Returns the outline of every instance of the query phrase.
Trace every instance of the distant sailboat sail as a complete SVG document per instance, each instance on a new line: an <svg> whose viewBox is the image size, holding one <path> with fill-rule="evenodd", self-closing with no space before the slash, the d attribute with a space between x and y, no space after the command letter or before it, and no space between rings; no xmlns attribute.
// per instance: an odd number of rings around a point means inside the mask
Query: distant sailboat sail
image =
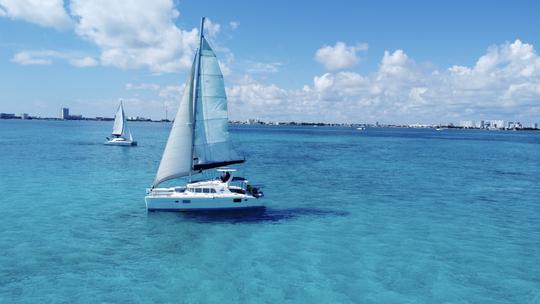
<svg viewBox="0 0 540 304"><path fill-rule="evenodd" d="M124 129L123 136L131 141L133 140L133 139L130 129L127 125L128 124L124 124Z"/></svg>
<svg viewBox="0 0 540 304"><path fill-rule="evenodd" d="M133 141L133 137L131 132L129 128L128 129L128 135L129 133L128 139L131 141Z"/></svg>
<svg viewBox="0 0 540 304"><path fill-rule="evenodd" d="M202 34L202 24L201 26L200 46L195 56L189 78L186 84L175 120L171 130L161 162L153 185L154 187L167 180L190 175L193 172L244 162L233 149L229 138L228 123L227 100L223 78L216 55Z"/></svg>
<svg viewBox="0 0 540 304"><path fill-rule="evenodd" d="M117 111L115 115L114 125L113 128L112 135L121 136L123 135L125 126L125 116L122 103L121 101Z"/></svg>

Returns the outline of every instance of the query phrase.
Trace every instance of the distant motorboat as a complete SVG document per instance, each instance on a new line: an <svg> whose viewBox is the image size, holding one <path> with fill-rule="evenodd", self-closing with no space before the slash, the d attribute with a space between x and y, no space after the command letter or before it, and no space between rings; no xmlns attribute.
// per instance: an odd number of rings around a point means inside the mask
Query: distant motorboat
<svg viewBox="0 0 540 304"><path fill-rule="evenodd" d="M362 131L366 129L365 127L358 127L355 129Z"/></svg>
<svg viewBox="0 0 540 304"><path fill-rule="evenodd" d="M223 77L215 54L204 36L204 18L202 18L200 31L199 44L177 113L154 181L145 198L147 210L152 211L162 210L167 211L234 210L264 208L262 200L263 194L258 187L251 186L245 178L233 176L235 170L224 166L242 163L246 161L233 150L229 137L228 124L227 99ZM215 168L221 173L219 177L194 181L191 175ZM162 183L172 179L189 176L189 182L184 186L157 188Z"/></svg>
<svg viewBox="0 0 540 304"><path fill-rule="evenodd" d="M136 146L137 142L133 140L132 134L127 126L127 124L122 101L120 101L120 104L116 113L111 138L107 137L107 142L106 140L105 145L128 146Z"/></svg>

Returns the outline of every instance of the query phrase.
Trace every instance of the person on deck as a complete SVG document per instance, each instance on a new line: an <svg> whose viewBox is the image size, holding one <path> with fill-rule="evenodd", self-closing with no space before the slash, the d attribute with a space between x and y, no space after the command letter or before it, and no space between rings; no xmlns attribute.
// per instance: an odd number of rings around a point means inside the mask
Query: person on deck
<svg viewBox="0 0 540 304"><path fill-rule="evenodd" d="M225 172L221 179L224 183L228 181L230 177L230 173L228 171L226 172Z"/></svg>

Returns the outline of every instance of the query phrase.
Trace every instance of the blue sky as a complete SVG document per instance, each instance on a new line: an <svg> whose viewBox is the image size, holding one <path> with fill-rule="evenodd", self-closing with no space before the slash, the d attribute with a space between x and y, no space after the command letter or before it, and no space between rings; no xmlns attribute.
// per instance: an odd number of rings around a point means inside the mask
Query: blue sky
<svg viewBox="0 0 540 304"><path fill-rule="evenodd" d="M165 107L174 113L196 44L197 28L202 15L210 19L207 34L221 61L227 86L231 119L257 118L278 121L288 120L357 122L442 123L473 119L501 119L540 122L540 60L536 51L540 38L539 3L534 1L497 2L487 1L390 1L371 3L352 1L158 1L0 0L0 112L29 113L33 115L57 116L61 106L70 107L71 111L89 116L112 116L119 99L125 100L126 110L130 116L164 117Z"/></svg>

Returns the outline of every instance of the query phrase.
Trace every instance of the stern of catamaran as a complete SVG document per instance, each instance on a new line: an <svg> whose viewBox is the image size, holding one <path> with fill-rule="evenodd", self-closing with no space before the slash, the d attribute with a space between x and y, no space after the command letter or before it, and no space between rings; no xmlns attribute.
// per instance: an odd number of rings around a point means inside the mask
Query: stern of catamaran
<svg viewBox="0 0 540 304"><path fill-rule="evenodd" d="M264 197L264 195L263 191L260 190L260 186L256 187L252 186L250 190L248 192L254 197L258 199Z"/></svg>
<svg viewBox="0 0 540 304"><path fill-rule="evenodd" d="M216 169L223 174L219 178L222 182L226 183L228 187L231 192L237 192L250 195L256 198L260 198L264 196L264 194L261 190L261 186L255 186L250 184L248 180L242 177L238 176L233 176L235 169L225 168Z"/></svg>

